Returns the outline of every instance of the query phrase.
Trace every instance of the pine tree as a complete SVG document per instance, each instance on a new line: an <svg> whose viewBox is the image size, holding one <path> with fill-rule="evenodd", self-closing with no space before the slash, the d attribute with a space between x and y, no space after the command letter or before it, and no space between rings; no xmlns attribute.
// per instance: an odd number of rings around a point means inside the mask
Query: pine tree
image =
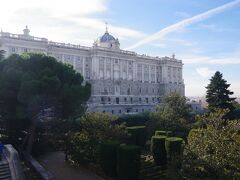
<svg viewBox="0 0 240 180"><path fill-rule="evenodd" d="M231 84L227 84L227 81L223 79L223 75L218 70L210 80L210 84L206 87L207 91L206 99L208 103L208 107L210 111L215 111L213 110L217 108L222 109L229 109L230 111L229 113L230 115L234 108L233 103L235 99L236 98L231 98L230 95L233 95L233 92L229 90L228 89L230 85Z"/></svg>

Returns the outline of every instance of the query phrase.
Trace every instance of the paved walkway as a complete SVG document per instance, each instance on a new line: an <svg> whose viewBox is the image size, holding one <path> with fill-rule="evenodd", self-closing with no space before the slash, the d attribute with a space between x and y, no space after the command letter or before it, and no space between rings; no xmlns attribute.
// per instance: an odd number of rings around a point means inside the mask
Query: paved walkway
<svg viewBox="0 0 240 180"><path fill-rule="evenodd" d="M65 156L63 152L53 152L39 158L40 163L50 172L55 176L57 180L100 180L104 180L93 173L86 169L81 167L76 167L72 166L65 162Z"/></svg>

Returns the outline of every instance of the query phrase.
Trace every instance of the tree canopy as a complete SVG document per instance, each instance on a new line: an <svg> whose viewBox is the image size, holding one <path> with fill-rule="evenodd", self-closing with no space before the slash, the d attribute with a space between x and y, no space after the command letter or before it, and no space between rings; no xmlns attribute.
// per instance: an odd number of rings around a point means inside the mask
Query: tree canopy
<svg viewBox="0 0 240 180"><path fill-rule="evenodd" d="M0 114L6 123L5 125L9 132L13 132L20 128L23 129L30 125L29 121L37 117L41 116L44 111L49 108L59 117L67 118L84 112L86 102L90 96L90 83L83 84L83 77L70 66L59 62L55 58L41 54L26 54L20 55L14 54L0 62Z"/></svg>
<svg viewBox="0 0 240 180"><path fill-rule="evenodd" d="M236 98L231 98L230 95L233 95L233 92L228 89L230 85L231 84L227 84L227 81L223 79L223 75L218 70L210 80L210 82L206 88L207 89L206 100L208 103L208 107L210 111L214 111L216 108L219 109L229 109L231 114L231 111L234 109L233 102L235 99Z"/></svg>
<svg viewBox="0 0 240 180"><path fill-rule="evenodd" d="M164 97L164 104L159 106L156 112L151 113L150 115L150 119L152 119L146 124L148 124L148 128L151 134L151 131L155 131L157 129L171 130L172 131L178 130L185 129L185 125L188 120L189 122L190 117L189 115L190 109L187 103L186 102L186 98L176 93L171 93Z"/></svg>
<svg viewBox="0 0 240 180"><path fill-rule="evenodd" d="M81 130L79 132L75 133L70 137L70 141L67 145L67 152L71 157L71 159L78 163L84 163L95 162L97 159L97 151L99 144L105 141L112 140L116 141L123 142L127 136L127 132L126 128L124 124L120 124L115 123L116 117L108 113L92 112L90 113L86 113L79 119L80 125Z"/></svg>
<svg viewBox="0 0 240 180"><path fill-rule="evenodd" d="M240 122L239 120L225 121L224 117L227 111L228 110L217 110L216 112L206 115L199 117L198 121L203 121L204 126L202 128L194 129L189 133L187 146L185 147L185 151L183 161L183 170L185 176L191 179L195 179L196 177L202 179L239 179L240 175L240 150L239 152L240 144L240 137L239 130Z"/></svg>

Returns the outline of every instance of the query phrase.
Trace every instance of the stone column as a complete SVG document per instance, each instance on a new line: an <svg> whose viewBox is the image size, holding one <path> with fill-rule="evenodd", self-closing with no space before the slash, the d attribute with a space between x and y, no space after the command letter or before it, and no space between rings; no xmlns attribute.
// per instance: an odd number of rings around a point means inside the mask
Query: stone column
<svg viewBox="0 0 240 180"><path fill-rule="evenodd" d="M83 59L83 71L82 72L84 73L82 73L85 80L86 75L85 74L85 61L86 57L83 57L82 61Z"/></svg>
<svg viewBox="0 0 240 180"><path fill-rule="evenodd" d="M105 57L103 61L104 63L103 69L104 67L103 72L103 79L107 79L107 74L106 76L107 71L106 73L106 67L107 57Z"/></svg>
<svg viewBox="0 0 240 180"><path fill-rule="evenodd" d="M154 73L155 71L154 75L155 73L155 83L157 83L157 67L156 69L157 66L154 67Z"/></svg>

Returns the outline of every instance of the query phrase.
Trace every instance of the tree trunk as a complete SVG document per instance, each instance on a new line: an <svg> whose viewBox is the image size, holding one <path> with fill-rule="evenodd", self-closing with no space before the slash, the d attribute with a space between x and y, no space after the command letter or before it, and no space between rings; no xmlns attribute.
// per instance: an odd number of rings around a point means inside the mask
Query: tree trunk
<svg viewBox="0 0 240 180"><path fill-rule="evenodd" d="M32 146L34 142L34 137L36 128L37 120L37 116L35 116L34 118L33 116L32 123L32 124L29 131L29 136L27 146L26 153L27 157L30 157L32 149Z"/></svg>

